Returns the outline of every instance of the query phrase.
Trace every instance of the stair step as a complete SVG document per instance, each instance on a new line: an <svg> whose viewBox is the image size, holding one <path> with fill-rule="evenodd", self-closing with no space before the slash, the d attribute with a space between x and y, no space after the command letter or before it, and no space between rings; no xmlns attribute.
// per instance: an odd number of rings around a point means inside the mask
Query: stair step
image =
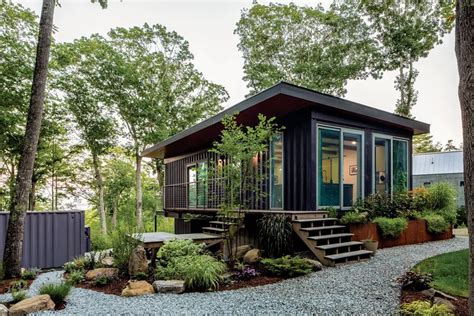
<svg viewBox="0 0 474 316"><path fill-rule="evenodd" d="M229 222L215 221L209 221L209 224L224 225L234 225L237 224L233 222Z"/></svg>
<svg viewBox="0 0 474 316"><path fill-rule="evenodd" d="M357 250L359 251L354 251L336 254L330 255L325 256L325 258L332 260L337 260L352 257L363 255L368 255L372 254L372 251L364 250Z"/></svg>
<svg viewBox="0 0 474 316"><path fill-rule="evenodd" d="M293 222L298 223L305 223L316 222L331 221L335 221L339 219L335 218L317 218L315 219L305 219L293 220Z"/></svg>
<svg viewBox="0 0 474 316"><path fill-rule="evenodd" d="M342 233L340 234L333 234L317 236L308 237L308 239L318 241L318 240L322 240L334 238L345 237L351 237L355 234L349 233Z"/></svg>
<svg viewBox="0 0 474 316"><path fill-rule="evenodd" d="M300 228L300 230L305 231L317 231L321 230L334 229L344 228L347 226L341 225L334 225L330 226L324 226L314 227Z"/></svg>
<svg viewBox="0 0 474 316"><path fill-rule="evenodd" d="M316 246L316 248L323 250L327 250L339 248L343 247L347 247L359 245L361 245L364 243L357 241L352 241L350 242L346 242L334 244L324 245Z"/></svg>
<svg viewBox="0 0 474 316"><path fill-rule="evenodd" d="M224 232L228 231L227 230L227 229L218 228L214 227L202 227L203 232L204 230L209 231Z"/></svg>

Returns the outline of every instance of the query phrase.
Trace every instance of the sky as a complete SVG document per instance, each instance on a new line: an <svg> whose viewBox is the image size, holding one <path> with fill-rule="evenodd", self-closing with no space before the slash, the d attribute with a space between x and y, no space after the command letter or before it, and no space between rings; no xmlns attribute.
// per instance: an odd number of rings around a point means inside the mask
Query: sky
<svg viewBox="0 0 474 316"><path fill-rule="evenodd" d="M147 24L161 24L183 36L190 43L190 51L194 54L196 68L204 74L205 78L224 86L230 94L230 99L224 106L228 107L244 99L248 91L246 84L243 80L243 58L237 47L238 37L233 32L241 14L241 10L252 6L252 0L210 0L206 1L192 0L175 0L171 1L153 0L109 0L109 7L103 11L98 4L91 4L89 0L60 0L61 7L56 8L54 22L57 30L54 36L57 41L66 42L96 33L105 34L112 28L138 26ZM427 57L416 63L419 74L415 87L419 91L418 102L412 112L416 119L431 124L431 130L435 140L445 144L452 139L456 145L462 142L461 114L457 95L458 77L456 59L454 51L454 31L443 39L443 43L434 48ZM376 80L371 79L348 82L345 98L380 109L393 112L398 95L394 87L396 72L387 72L382 79ZM16 1L40 14L42 0L16 0ZM331 1L298 1L292 1L300 5L314 6L321 2L325 5ZM285 3L290 2L281 0L276 2Z"/></svg>

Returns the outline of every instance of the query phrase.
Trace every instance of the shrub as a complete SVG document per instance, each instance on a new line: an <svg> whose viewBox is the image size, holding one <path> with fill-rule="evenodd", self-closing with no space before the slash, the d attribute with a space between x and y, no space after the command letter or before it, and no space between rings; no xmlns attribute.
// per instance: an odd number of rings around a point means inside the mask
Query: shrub
<svg viewBox="0 0 474 316"><path fill-rule="evenodd" d="M61 283L55 284L49 283L51 284L45 284L40 287L39 292L41 295L46 294L48 294L55 304L59 304L63 302L69 293L71 289L71 285L67 283Z"/></svg>
<svg viewBox="0 0 474 316"><path fill-rule="evenodd" d="M290 253L292 246L291 244L292 226L288 216L281 214L266 214L257 221L258 239L259 244L266 256L273 257L278 257Z"/></svg>
<svg viewBox="0 0 474 316"><path fill-rule="evenodd" d="M133 279L138 280L144 280L148 279L148 274L144 272L139 272L135 274L132 277Z"/></svg>
<svg viewBox="0 0 474 316"><path fill-rule="evenodd" d="M195 243L191 240L180 240L176 239L174 240L166 241L163 246L159 250L157 256L161 264L165 265L169 262L174 258L185 256L194 256L202 254L205 248L205 244L199 244Z"/></svg>
<svg viewBox="0 0 474 316"><path fill-rule="evenodd" d="M467 216L466 207L464 206L460 206L457 208L456 217L456 227L466 227L467 225ZM0 278L1 280L1 276L0 274Z"/></svg>
<svg viewBox="0 0 474 316"><path fill-rule="evenodd" d="M417 211L422 211L428 207L429 192L428 191L425 187L420 187L413 189L411 192L412 199L412 203L411 208Z"/></svg>
<svg viewBox="0 0 474 316"><path fill-rule="evenodd" d="M432 233L437 234L447 231L449 229L450 225L445 219L443 216L436 214L432 213L428 213L424 215L421 218L427 221L428 229L428 231Z"/></svg>
<svg viewBox="0 0 474 316"><path fill-rule="evenodd" d="M34 280L36 278L38 271L38 269L32 268L33 269L28 269L24 270L21 274L21 279L26 280Z"/></svg>
<svg viewBox="0 0 474 316"><path fill-rule="evenodd" d="M255 269L250 267L245 267L237 276L237 278L240 280L249 280L257 276L258 275L256 270Z"/></svg>
<svg viewBox="0 0 474 316"><path fill-rule="evenodd" d="M137 236L138 239L132 238L131 235L134 234L130 231L119 229L112 234L112 255L114 260L114 264L121 272L128 273L128 264L130 256L132 252L137 246L141 244L140 238L140 236Z"/></svg>
<svg viewBox="0 0 474 316"><path fill-rule="evenodd" d="M83 282L85 280L85 276L83 271L79 270L74 270L76 271L73 271L69 274L68 281L71 285L76 285Z"/></svg>
<svg viewBox="0 0 474 316"><path fill-rule="evenodd" d="M105 274L101 274L97 276L96 277L94 283L97 286L104 286L110 284L112 281L112 279L108 276Z"/></svg>
<svg viewBox="0 0 474 316"><path fill-rule="evenodd" d="M334 207L326 207L328 208L324 208L324 212L325 211L329 213L327 214L329 218L337 218L338 216L338 212L336 208Z"/></svg>
<svg viewBox="0 0 474 316"><path fill-rule="evenodd" d="M93 252L92 251L90 255L91 259L87 258L84 256L79 257L73 260L73 262L76 268L76 270L85 270L94 268L93 265L92 263L91 265L91 261L93 261L92 257L95 257Z"/></svg>
<svg viewBox="0 0 474 316"><path fill-rule="evenodd" d="M391 196L386 193L373 193L364 199L362 203L359 207L368 212L368 219L372 219L376 217L396 217L394 213Z"/></svg>
<svg viewBox="0 0 474 316"><path fill-rule="evenodd" d="M344 215L343 215L340 221L343 224L350 224L365 223L367 220L367 213L362 213L357 210L356 210L345 213Z"/></svg>
<svg viewBox="0 0 474 316"><path fill-rule="evenodd" d="M23 300L27 297L27 295L26 291L22 290L17 290L19 291L14 291L11 293L12 297L12 303L17 303Z"/></svg>
<svg viewBox="0 0 474 316"><path fill-rule="evenodd" d="M75 264L73 263L75 262L68 262L64 264L63 267L65 271L65 272L70 273L72 273L74 271L79 270Z"/></svg>
<svg viewBox="0 0 474 316"><path fill-rule="evenodd" d="M455 189L452 184L445 182L441 182L431 185L428 189L429 194L428 199L428 209L435 210L452 209L456 209L456 198L457 194Z"/></svg>
<svg viewBox="0 0 474 316"><path fill-rule="evenodd" d="M100 251L105 250L112 248L112 242L110 236L99 233L100 234L93 234L91 240L91 244L92 250L96 251Z"/></svg>
<svg viewBox="0 0 474 316"><path fill-rule="evenodd" d="M419 291L427 289L431 287L430 284L433 280L433 276L429 273L425 273L417 271L408 271L402 276L396 279L397 281L403 288L408 289Z"/></svg>
<svg viewBox="0 0 474 316"><path fill-rule="evenodd" d="M199 289L212 290L218 287L219 282L222 278L223 275L226 270L226 265L222 262L209 255L193 255L189 256L182 256L171 259L166 267L157 267L156 279L179 279L184 280L187 288L194 289Z"/></svg>
<svg viewBox="0 0 474 316"><path fill-rule="evenodd" d="M293 276L304 275L313 272L313 265L305 259L297 256L293 257L289 256L285 256L280 258L274 259L265 258L261 262L270 273L280 276Z"/></svg>
<svg viewBox="0 0 474 316"><path fill-rule="evenodd" d="M19 279L21 280L13 281L11 282L9 287L9 291L12 293L16 291L18 291L26 289L28 286L28 282L25 280Z"/></svg>
<svg viewBox="0 0 474 316"><path fill-rule="evenodd" d="M373 220L374 223L377 223L378 227L381 229L382 233L383 236L389 238L395 238L399 237L402 232L408 227L408 223L406 219L404 218L394 218L378 217Z"/></svg>
<svg viewBox="0 0 474 316"><path fill-rule="evenodd" d="M413 301L413 302L402 304L401 309L401 315L432 316L441 316L454 315L450 309L446 305L442 304L436 304L432 305L430 301Z"/></svg>

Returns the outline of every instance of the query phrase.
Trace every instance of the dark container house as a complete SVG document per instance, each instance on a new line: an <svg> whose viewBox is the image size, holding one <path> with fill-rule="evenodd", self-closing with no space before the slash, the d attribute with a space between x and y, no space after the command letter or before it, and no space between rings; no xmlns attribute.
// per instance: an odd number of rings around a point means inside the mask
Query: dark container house
<svg viewBox="0 0 474 316"><path fill-rule="evenodd" d="M430 132L428 124L400 116L357 103L290 84L282 82L233 106L212 117L149 148L142 153L144 157L163 159L165 164L164 199L164 214L176 218L175 227L176 233L191 233L203 231L214 232L210 223L188 222L182 220L183 214L194 213L214 215L218 212L219 197L225 194L220 178L211 178L208 172L210 165L222 164L222 158L208 151L223 129L221 121L225 115L238 113L237 122L244 125L253 125L257 123L259 113L276 118L278 124L286 128L270 145L268 152L256 157L254 163L256 169L269 176L261 185L266 197L254 199L246 213L246 234L249 242L253 242L256 232L255 219L265 213L287 213L298 227L297 232L311 249L326 244L346 245L347 253L362 251L359 244L350 245L352 236L343 236L326 239L318 237L330 235L347 235L335 219L326 218L325 208L332 207L342 210L349 209L357 199L368 195L373 192L391 192L412 188L412 135ZM349 257L337 258L328 263L344 261ZM331 256L330 248L322 255ZM314 240L307 241L312 236L320 239ZM261 163L270 158L270 164ZM342 250L334 248L337 255ZM320 225L326 228L317 229Z"/></svg>

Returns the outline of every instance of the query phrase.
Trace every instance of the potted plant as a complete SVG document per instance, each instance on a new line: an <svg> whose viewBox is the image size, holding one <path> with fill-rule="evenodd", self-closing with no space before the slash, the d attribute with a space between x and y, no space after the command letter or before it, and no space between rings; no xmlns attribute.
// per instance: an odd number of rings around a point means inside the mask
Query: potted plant
<svg viewBox="0 0 474 316"><path fill-rule="evenodd" d="M369 229L369 235L367 239L361 240L362 243L365 248L366 249L373 252L372 256L373 255L375 254L378 248L378 243L380 243L376 240L372 239L372 235Z"/></svg>

